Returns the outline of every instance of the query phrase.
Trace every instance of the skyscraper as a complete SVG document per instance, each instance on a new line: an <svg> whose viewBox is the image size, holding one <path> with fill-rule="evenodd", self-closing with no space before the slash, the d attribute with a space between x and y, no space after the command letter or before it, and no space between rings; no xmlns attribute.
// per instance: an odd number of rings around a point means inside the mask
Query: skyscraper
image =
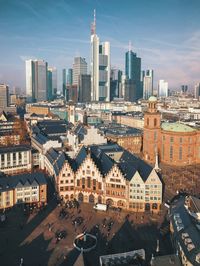
<svg viewBox="0 0 200 266"><path fill-rule="evenodd" d="M181 85L181 92L184 96L187 92L188 90L188 85Z"/></svg>
<svg viewBox="0 0 200 266"><path fill-rule="evenodd" d="M46 62L42 60L26 60L26 93L28 98L32 101L42 101L47 100L47 62Z"/></svg>
<svg viewBox="0 0 200 266"><path fill-rule="evenodd" d="M69 68L67 74L67 85L72 85L73 83L73 69L71 68Z"/></svg>
<svg viewBox="0 0 200 266"><path fill-rule="evenodd" d="M4 84L0 84L0 108L4 109L5 108L9 106L9 88L8 86Z"/></svg>
<svg viewBox="0 0 200 266"><path fill-rule="evenodd" d="M200 83L197 83L194 88L194 98L198 100L199 100L200 96Z"/></svg>
<svg viewBox="0 0 200 266"><path fill-rule="evenodd" d="M96 19L95 10L94 13L94 22L92 23L91 34L91 92L92 100L95 101L110 101L110 43L108 42L104 42L100 44L99 39L99 38L96 33Z"/></svg>
<svg viewBox="0 0 200 266"><path fill-rule="evenodd" d="M148 100L146 99L150 99L148 98L153 95L153 70L145 70L147 71L142 71L142 75L143 87L143 99Z"/></svg>
<svg viewBox="0 0 200 266"><path fill-rule="evenodd" d="M66 99L66 93L67 87L67 83L66 80L67 82L66 69L63 69L62 72L62 91L65 101Z"/></svg>
<svg viewBox="0 0 200 266"><path fill-rule="evenodd" d="M73 85L78 85L79 80L79 76L82 75L87 74L87 64L85 60L85 58L80 57L76 57L74 58L73 69Z"/></svg>
<svg viewBox="0 0 200 266"><path fill-rule="evenodd" d="M90 102L91 100L91 75L87 75L87 74L85 75L80 75L79 78L79 83L78 88L79 86L78 95L78 102L82 102L82 103L86 102Z"/></svg>
<svg viewBox="0 0 200 266"><path fill-rule="evenodd" d="M136 84L135 80L131 79L125 79L124 90L124 100L126 101L135 102L137 98L136 93Z"/></svg>
<svg viewBox="0 0 200 266"><path fill-rule="evenodd" d="M57 92L57 72L56 68L50 68L49 66L48 71L48 83L47 81L48 85L48 100L52 100L56 98Z"/></svg>
<svg viewBox="0 0 200 266"><path fill-rule="evenodd" d="M111 71L110 88L110 98L111 102L114 98L119 98L119 93L121 89L122 73L122 71L118 69L114 68L112 68Z"/></svg>
<svg viewBox="0 0 200 266"><path fill-rule="evenodd" d="M168 97L168 82L167 82L163 80L159 80L158 87L158 96L161 97Z"/></svg>
<svg viewBox="0 0 200 266"><path fill-rule="evenodd" d="M132 80L135 82L135 86L136 92L132 93L136 96L135 100L141 99L143 95L141 83L141 58L140 58L136 56L138 55L131 50L131 46L130 44L129 51L126 52L125 57L125 74L127 78L128 79Z"/></svg>
<svg viewBox="0 0 200 266"><path fill-rule="evenodd" d="M53 98L53 93L52 78L52 72L49 70L48 69L47 76L48 89L48 93L46 94L48 94L47 98L50 102Z"/></svg>

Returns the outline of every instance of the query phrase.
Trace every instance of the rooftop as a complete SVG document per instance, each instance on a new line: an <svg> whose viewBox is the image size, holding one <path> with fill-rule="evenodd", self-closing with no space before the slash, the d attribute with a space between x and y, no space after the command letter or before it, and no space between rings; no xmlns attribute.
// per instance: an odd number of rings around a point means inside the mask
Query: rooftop
<svg viewBox="0 0 200 266"><path fill-rule="evenodd" d="M193 132L197 130L195 129L194 129L191 127L178 122L173 123L169 123L165 122L163 124L162 122L161 128L166 131L179 132Z"/></svg>
<svg viewBox="0 0 200 266"><path fill-rule="evenodd" d="M15 187L36 185L38 184L40 185L45 184L47 183L45 178L44 174L40 172L35 172L37 173L27 173L11 176L6 176L0 177L0 192L5 191L7 191L15 188Z"/></svg>
<svg viewBox="0 0 200 266"><path fill-rule="evenodd" d="M31 147L27 145L18 145L16 146L0 147L0 154L2 154L12 152L28 151L31 150Z"/></svg>
<svg viewBox="0 0 200 266"><path fill-rule="evenodd" d="M171 266L169 265L177 266L181 266L181 263L179 257L176 255L172 254L172 255L159 256L154 258L153 261L152 266Z"/></svg>
<svg viewBox="0 0 200 266"><path fill-rule="evenodd" d="M171 207L170 210L170 220L174 230L173 237L178 242L182 249L188 261L190 261L191 265L198 266L200 265L200 232L198 228L198 225L194 218L189 214L185 206L185 198L182 197L177 200L173 202Z"/></svg>

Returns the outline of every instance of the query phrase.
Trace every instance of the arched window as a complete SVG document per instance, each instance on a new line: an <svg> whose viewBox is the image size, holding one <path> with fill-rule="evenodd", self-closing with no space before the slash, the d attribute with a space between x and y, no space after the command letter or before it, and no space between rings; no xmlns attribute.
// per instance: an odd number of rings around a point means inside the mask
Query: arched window
<svg viewBox="0 0 200 266"><path fill-rule="evenodd" d="M158 119L154 118L154 126L157 126L157 120Z"/></svg>

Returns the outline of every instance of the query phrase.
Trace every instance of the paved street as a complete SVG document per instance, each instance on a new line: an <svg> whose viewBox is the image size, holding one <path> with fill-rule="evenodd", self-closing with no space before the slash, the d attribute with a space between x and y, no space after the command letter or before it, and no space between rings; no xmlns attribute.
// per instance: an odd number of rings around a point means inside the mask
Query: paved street
<svg viewBox="0 0 200 266"><path fill-rule="evenodd" d="M110 210L106 212L94 211L91 204L81 204L79 208L64 209L67 214L64 218L59 217L60 213L63 208L62 206L57 206L55 202L51 201L47 208L38 213L33 213L28 216L24 214L22 208L16 207L7 213L7 224L0 226L0 266L11 266L20 265L20 259L23 258L24 266L63 265L73 265L74 261L78 255L73 246L73 240L76 235L85 231L94 233L98 239L98 243L95 250L85 255L86 265L99 265L99 255L127 251L140 248L145 248L149 257L155 251L157 239L161 239L158 229L161 225L163 219L163 215L137 214L131 214L127 216L128 213L123 211L121 212ZM166 236L160 242L160 253L165 254L170 253L171 249ZM55 233L62 230L66 230L66 238L60 240L57 244ZM80 216L83 217L83 224L74 226L72 222L75 218ZM108 225L111 220L115 223L108 230Z"/></svg>

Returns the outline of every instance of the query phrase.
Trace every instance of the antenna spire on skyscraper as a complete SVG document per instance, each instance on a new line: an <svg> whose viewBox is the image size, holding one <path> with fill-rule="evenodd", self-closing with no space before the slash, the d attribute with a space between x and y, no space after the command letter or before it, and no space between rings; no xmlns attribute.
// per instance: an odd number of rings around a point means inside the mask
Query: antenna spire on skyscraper
<svg viewBox="0 0 200 266"><path fill-rule="evenodd" d="M91 35L97 34L96 33L96 11L94 8L94 19L91 25Z"/></svg>

